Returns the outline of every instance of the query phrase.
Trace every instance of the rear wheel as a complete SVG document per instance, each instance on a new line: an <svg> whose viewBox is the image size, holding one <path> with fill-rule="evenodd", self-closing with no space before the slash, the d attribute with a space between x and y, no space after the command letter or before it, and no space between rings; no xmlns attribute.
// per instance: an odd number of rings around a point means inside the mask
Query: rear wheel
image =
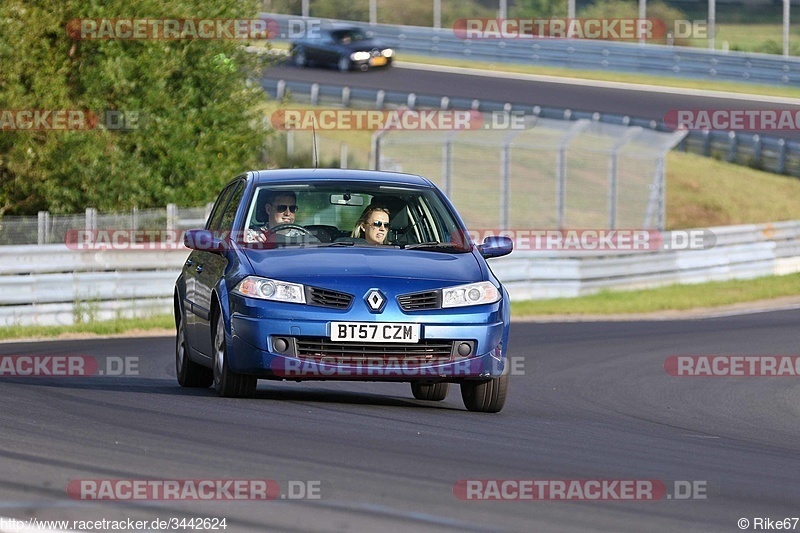
<svg viewBox="0 0 800 533"><path fill-rule="evenodd" d="M188 353L188 346L183 318L179 312L176 316L177 325L176 344L176 373L178 382L182 387L195 388L206 388L210 386L213 381L213 377L212 370L196 363L190 360Z"/></svg>
<svg viewBox="0 0 800 533"><path fill-rule="evenodd" d="M434 401L441 401L445 399L449 391L449 383L445 382L428 384L424 383L412 382L411 387L413 397L419 400Z"/></svg>
<svg viewBox="0 0 800 533"><path fill-rule="evenodd" d="M471 411L493 413L499 412L503 407L506 399L508 387L508 375L504 375L485 381L466 381L461 383L460 387L463 401L466 408Z"/></svg>
<svg viewBox="0 0 800 533"><path fill-rule="evenodd" d="M232 372L228 365L227 344L225 340L225 334L224 321L221 313L218 310L215 314L215 326L213 338L213 382L218 395L224 397L250 397L254 395L257 385L257 377Z"/></svg>

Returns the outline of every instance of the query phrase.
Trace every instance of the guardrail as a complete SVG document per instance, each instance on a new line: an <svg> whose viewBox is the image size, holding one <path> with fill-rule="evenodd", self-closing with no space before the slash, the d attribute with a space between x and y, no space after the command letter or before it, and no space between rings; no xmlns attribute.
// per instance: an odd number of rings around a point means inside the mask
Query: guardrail
<svg viewBox="0 0 800 533"><path fill-rule="evenodd" d="M463 39L458 37L452 29L439 29L411 26L398 26L377 24L368 27L373 34L387 45L405 52L430 56L469 59L480 61L518 63L617 72L631 72L655 75L699 79L736 81L789 86L796 86L800 81L800 58L755 53L714 51L686 47L590 40L538 38L533 39ZM260 18L276 20L279 24L281 36L287 38L293 34L288 21L299 21L301 17L268 13L262 13Z"/></svg>
<svg viewBox="0 0 800 533"><path fill-rule="evenodd" d="M672 131L662 123L655 120L607 113L576 111L564 108L546 107L498 101L472 99L363 88L355 88L295 81L263 79L262 86L271 97L281 99L289 93L300 99L307 99L314 105L335 105L350 106L358 104L380 109L389 106L423 107L450 109L472 109L487 112L501 111L531 114L546 118L569 120L589 119L612 124L619 124L654 129L660 131ZM755 167L775 173L800 177L800 142L742 132L708 131L692 130L678 146L678 150L694 153L708 157L715 157L726 161Z"/></svg>
<svg viewBox="0 0 800 533"><path fill-rule="evenodd" d="M770 224L748 225L711 228L716 237L716 245L712 249L627 253L516 251L509 256L491 261L493 270L507 287L513 300L574 296L593 293L603 289L634 289L680 283L695 283L714 280L745 279L767 275L800 272L800 220ZM173 250L72 250L63 245L0 247L0 326L39 324L68 324L81 321L171 313L173 284L189 251L181 247Z"/></svg>

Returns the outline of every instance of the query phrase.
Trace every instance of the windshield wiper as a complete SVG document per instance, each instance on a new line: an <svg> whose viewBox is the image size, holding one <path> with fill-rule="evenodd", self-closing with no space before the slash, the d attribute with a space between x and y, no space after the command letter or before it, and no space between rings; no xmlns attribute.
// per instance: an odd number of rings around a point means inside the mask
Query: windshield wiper
<svg viewBox="0 0 800 533"><path fill-rule="evenodd" d="M339 242L325 243L321 243L316 247L328 247L349 246L354 246L356 242L350 241L341 241Z"/></svg>
<svg viewBox="0 0 800 533"><path fill-rule="evenodd" d="M461 245L456 243L446 242L437 242L425 242L421 243L409 244L403 246L404 249L416 249L433 248L452 249L467 250Z"/></svg>

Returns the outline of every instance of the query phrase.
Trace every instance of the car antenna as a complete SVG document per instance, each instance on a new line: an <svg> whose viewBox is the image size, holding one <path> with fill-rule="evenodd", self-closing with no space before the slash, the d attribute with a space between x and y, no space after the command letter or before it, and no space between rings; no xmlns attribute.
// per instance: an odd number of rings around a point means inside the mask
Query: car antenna
<svg viewBox="0 0 800 533"><path fill-rule="evenodd" d="M318 170L318 160L317 143L317 139L315 125L316 120L312 114L312 122L313 144L313 152L314 168Z"/></svg>

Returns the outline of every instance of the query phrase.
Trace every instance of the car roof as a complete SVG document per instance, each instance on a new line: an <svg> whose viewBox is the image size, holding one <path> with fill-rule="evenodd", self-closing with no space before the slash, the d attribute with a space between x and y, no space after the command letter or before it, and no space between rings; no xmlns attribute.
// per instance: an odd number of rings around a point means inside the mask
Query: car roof
<svg viewBox="0 0 800 533"><path fill-rule="evenodd" d="M434 187L433 183L426 178L417 175L393 172L370 170L338 169L278 169L274 170L265 170L253 171L249 173L258 185L298 182L298 181L313 182L320 182L329 181L334 182L351 181L369 183L379 183L428 187Z"/></svg>
<svg viewBox="0 0 800 533"><path fill-rule="evenodd" d="M366 32L363 27L357 25L345 23L337 22L327 24L323 24L322 28L332 31L353 30L358 30Z"/></svg>

